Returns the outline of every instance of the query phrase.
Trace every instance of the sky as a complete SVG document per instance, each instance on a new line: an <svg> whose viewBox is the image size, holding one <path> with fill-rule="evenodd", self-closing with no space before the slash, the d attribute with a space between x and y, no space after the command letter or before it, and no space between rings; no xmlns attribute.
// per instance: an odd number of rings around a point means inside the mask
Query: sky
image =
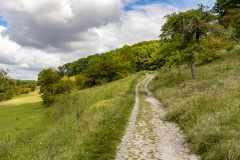
<svg viewBox="0 0 240 160"><path fill-rule="evenodd" d="M197 8L200 3L212 7L217 0L50 0L40 0L36 1L30 0L14 0L8 1L4 0L0 0L0 68L6 69L10 70L9 76L16 79L37 80L38 74L42 69L53 67L57 68L59 66L96 53L103 53L123 46L127 44L130 45L143 41L154 40L158 39L161 27L165 22L164 15L180 11L185 11L192 8Z"/></svg>

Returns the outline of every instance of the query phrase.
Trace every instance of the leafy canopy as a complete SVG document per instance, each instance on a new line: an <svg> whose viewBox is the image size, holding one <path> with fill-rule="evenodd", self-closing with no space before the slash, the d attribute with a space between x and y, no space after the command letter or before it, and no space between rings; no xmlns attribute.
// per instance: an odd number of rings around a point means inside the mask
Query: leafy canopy
<svg viewBox="0 0 240 160"><path fill-rule="evenodd" d="M164 17L168 20L164 24L161 29L162 33L160 35L160 39L166 43L168 43L171 45L164 45L169 51L160 54L165 56L166 63L170 66L175 65L180 65L181 63L185 63L191 66L192 77L195 78L196 76L194 65L204 47L203 46L204 43L201 41L207 39L206 37L210 37L217 36L221 35L223 28L216 21L217 17L206 7L200 4L198 9L192 9L185 12L173 13Z"/></svg>

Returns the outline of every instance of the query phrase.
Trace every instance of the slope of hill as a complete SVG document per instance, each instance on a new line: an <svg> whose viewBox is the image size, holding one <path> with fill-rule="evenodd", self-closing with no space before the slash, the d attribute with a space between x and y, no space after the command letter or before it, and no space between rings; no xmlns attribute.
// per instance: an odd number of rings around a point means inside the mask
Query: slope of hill
<svg viewBox="0 0 240 160"><path fill-rule="evenodd" d="M97 87L87 89L78 91L74 91L70 94L60 96L55 105L49 108L45 108L41 107L39 95L37 94L34 95L30 94L8 101L0 103L0 124L1 128L0 137L0 159L86 159L113 159L118 145L123 134L126 123L127 124L128 118L134 105L134 94L136 84L144 74L138 73L121 80Z"/></svg>
<svg viewBox="0 0 240 160"><path fill-rule="evenodd" d="M165 107L167 112L166 119L168 120L177 122L187 135L187 139L191 144L191 149L201 155L203 159L240 159L240 138L240 82L240 48L229 52L222 52L218 60L216 60L211 63L197 67L198 78L196 80L192 80L188 68L182 67L181 75L177 75L177 71L173 70L167 72L161 71L151 84L151 91L153 91L155 95Z"/></svg>

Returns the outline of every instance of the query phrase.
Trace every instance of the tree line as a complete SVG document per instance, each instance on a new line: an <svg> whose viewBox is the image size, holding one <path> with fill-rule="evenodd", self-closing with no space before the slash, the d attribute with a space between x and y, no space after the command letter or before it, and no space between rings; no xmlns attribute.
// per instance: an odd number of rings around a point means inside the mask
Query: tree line
<svg viewBox="0 0 240 160"><path fill-rule="evenodd" d="M3 70L5 69L0 68L0 101L7 100L8 100L15 96L16 95L26 94L32 92L36 89L37 83L36 85L36 81L18 80L12 79L7 76L9 72L9 70L7 69Z"/></svg>
<svg viewBox="0 0 240 160"><path fill-rule="evenodd" d="M181 71L180 66L184 65L189 67L194 80L197 76L195 65L202 65L210 62L217 58L217 54L220 50L225 49L229 50L233 48L232 41L233 40L239 43L240 34L240 3L236 0L232 0L226 1L222 0L218 0L213 8L211 8L201 5L196 9L192 9L182 12L173 13L165 16L166 22L161 29L160 40L146 41L135 44L131 46L127 45L115 50L100 54L91 55L85 58L81 58L76 61L59 66L58 69L50 68L42 70L39 74L38 79L40 87L40 93L42 93L43 102L45 106L50 106L57 99L58 95L69 92L74 88L82 89L93 86L100 85L125 77L133 73L144 70L155 70L163 67L169 69L173 67L177 67L180 75Z"/></svg>

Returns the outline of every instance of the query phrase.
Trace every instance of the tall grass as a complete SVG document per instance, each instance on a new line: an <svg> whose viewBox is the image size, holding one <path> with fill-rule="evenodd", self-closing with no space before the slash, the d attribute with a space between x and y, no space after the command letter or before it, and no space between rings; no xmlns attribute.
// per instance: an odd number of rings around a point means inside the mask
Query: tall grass
<svg viewBox="0 0 240 160"><path fill-rule="evenodd" d="M138 80L144 75L141 72L124 79L101 86L74 92L68 95L62 95L53 107L44 109L39 108L39 114L44 112L44 116L40 118L39 123L20 133L14 138L0 137L2 142L0 150L0 157L3 159L79 159L83 160L94 159L114 159L117 146L120 142L122 136L134 103L134 98L135 86ZM21 107L16 109L24 110L23 105ZM25 116L31 118L31 114ZM7 104L6 108L10 106ZM6 123L7 119L4 120Z"/></svg>
<svg viewBox="0 0 240 160"><path fill-rule="evenodd" d="M178 76L175 70L165 73L161 71L151 84L151 89L155 95L163 104L167 111L166 120L174 121L177 122L187 135L187 139L191 144L191 149L201 155L202 159L230 159L235 160L240 159L240 82L240 50L238 49L229 52L224 52L219 59L209 64L197 67L198 78L195 80L191 80L188 68L182 70L182 74Z"/></svg>

